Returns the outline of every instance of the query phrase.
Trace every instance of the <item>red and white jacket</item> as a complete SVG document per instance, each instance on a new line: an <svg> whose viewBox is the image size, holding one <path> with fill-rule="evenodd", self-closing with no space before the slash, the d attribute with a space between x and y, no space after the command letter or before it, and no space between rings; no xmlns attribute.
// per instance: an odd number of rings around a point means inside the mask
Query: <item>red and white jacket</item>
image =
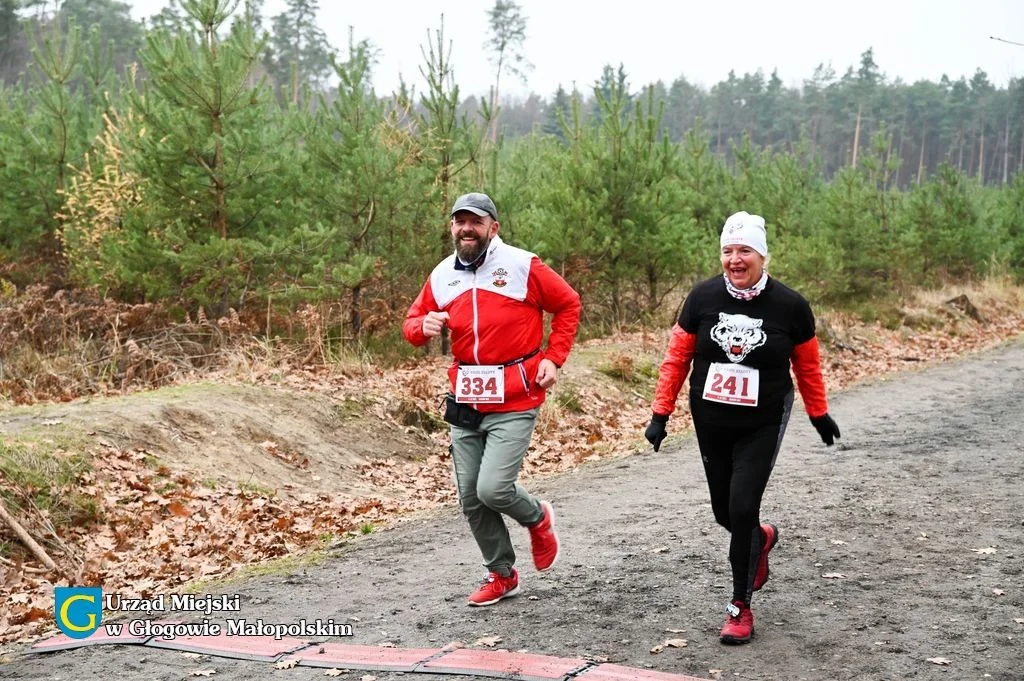
<svg viewBox="0 0 1024 681"><path fill-rule="evenodd" d="M453 391L459 365L506 365L539 350L530 359L504 367L505 398L503 403L488 403L476 405L481 412L525 411L542 405L547 392L535 382L539 362L546 357L559 367L567 360L578 328L581 306L579 295L564 279L532 253L506 244L496 235L490 242L484 261L474 270L455 268L456 257L454 253L435 267L420 293L410 307L403 325L403 335L412 345L421 346L429 340L422 332L423 318L431 311L448 311L453 362L448 372ZM541 347L544 331L543 312L553 313L547 349Z"/></svg>

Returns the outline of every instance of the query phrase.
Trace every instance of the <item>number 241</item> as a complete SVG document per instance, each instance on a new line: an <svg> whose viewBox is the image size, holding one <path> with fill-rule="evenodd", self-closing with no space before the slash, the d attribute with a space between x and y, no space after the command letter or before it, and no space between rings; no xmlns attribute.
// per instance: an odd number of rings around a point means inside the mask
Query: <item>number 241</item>
<svg viewBox="0 0 1024 681"><path fill-rule="evenodd" d="M736 376L731 376L725 380L722 374L716 373L710 390L720 393L724 391L728 391L730 395L736 395L737 384L737 380ZM749 378L743 377L740 381L741 384L740 395L744 397L748 396Z"/></svg>

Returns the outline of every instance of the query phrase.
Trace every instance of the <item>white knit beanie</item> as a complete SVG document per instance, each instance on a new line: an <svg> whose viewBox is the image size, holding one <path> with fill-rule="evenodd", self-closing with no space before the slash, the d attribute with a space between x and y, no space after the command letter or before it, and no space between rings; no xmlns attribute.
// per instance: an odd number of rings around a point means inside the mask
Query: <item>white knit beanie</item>
<svg viewBox="0 0 1024 681"><path fill-rule="evenodd" d="M765 221L763 217L741 211L731 215L726 221L721 236L721 247L723 248L728 245L746 245L766 258L768 254Z"/></svg>

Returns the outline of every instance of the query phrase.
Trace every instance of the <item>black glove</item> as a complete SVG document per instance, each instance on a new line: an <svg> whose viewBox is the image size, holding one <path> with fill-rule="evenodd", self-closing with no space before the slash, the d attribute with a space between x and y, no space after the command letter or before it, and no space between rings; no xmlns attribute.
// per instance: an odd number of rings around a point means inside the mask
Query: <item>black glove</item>
<svg viewBox="0 0 1024 681"><path fill-rule="evenodd" d="M652 418L645 431L645 437L653 446L655 452L658 452L662 442L667 436L666 425L669 417L666 415L652 414Z"/></svg>
<svg viewBox="0 0 1024 681"><path fill-rule="evenodd" d="M826 445L831 446L834 444L834 438L840 438L840 433L839 428L833 419L827 413L821 416L810 418L811 423L818 432L822 440Z"/></svg>

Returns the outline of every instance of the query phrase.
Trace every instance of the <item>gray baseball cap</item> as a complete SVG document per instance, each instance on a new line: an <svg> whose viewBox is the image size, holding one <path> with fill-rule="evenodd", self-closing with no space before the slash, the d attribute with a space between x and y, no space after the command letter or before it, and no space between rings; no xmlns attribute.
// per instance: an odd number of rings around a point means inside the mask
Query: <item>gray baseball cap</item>
<svg viewBox="0 0 1024 681"><path fill-rule="evenodd" d="M494 220L498 220L496 207L490 197L483 193L476 192L466 194L459 197L455 202L451 211L451 215L463 210L469 211L479 216L490 215Z"/></svg>

